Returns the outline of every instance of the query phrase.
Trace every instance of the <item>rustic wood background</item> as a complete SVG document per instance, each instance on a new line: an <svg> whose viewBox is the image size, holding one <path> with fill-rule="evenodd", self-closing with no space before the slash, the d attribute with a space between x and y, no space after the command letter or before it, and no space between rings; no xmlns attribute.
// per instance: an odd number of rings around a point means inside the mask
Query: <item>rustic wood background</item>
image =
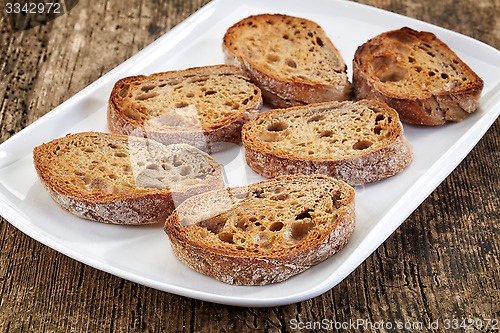
<svg viewBox="0 0 500 333"><path fill-rule="evenodd" d="M79 263L29 238L2 219L0 225L0 332L175 332L238 332L242 331L285 332L292 330L291 319L305 322L324 319L345 322L351 320L421 322L427 325L435 320L454 319L500 319L499 192L499 122L498 119L471 153L401 226L398 230L343 282L319 297L293 305L268 308L241 308L214 304L173 295L130 282ZM203 0L80 1L71 12L44 25L25 31L12 32L3 11L0 21L0 143L5 140L76 93L171 29L207 2ZM438 25L478 39L496 48L500 48L500 0L362 0L361 2Z"/></svg>

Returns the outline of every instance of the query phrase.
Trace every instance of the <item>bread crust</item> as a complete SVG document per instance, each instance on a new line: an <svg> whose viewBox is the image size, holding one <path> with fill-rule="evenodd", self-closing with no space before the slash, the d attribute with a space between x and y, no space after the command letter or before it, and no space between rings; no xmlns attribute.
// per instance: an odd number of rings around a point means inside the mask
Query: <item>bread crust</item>
<svg viewBox="0 0 500 333"><path fill-rule="evenodd" d="M210 153L226 149L232 143L241 143L241 126L261 110L263 103L260 89L249 82L249 78L237 67L226 65L213 65L215 66L196 67L183 70L158 73L147 76L133 76L124 78L115 83L109 99L107 117L109 130L113 133L151 138L164 144L185 143ZM180 127L167 126L163 127L152 127L140 120L134 119L128 116L126 107L130 107L129 98L121 96L120 92L128 89L132 85L150 81L163 77L177 77L180 81L184 77L189 77L196 75L206 76L215 75L231 75L252 87L256 92L255 96L250 96L245 108L235 112L233 116L220 123L213 123L205 122L209 125L199 124L194 126ZM141 112L148 113L147 109L142 107ZM184 100L178 102L184 103Z"/></svg>
<svg viewBox="0 0 500 333"><path fill-rule="evenodd" d="M47 155L53 153L54 142L66 139L62 138L34 147L33 156L34 165L40 181L55 202L65 210L79 217L105 223L129 225L138 225L163 223L178 204L190 197L211 190L224 187L224 183L221 168L216 168L213 174L209 175L201 182L195 186L185 187L180 190L158 189L144 189L144 191L133 191L122 193L108 193L104 192L84 193L70 190L68 187L64 186L65 180L54 176ZM89 135L108 135L120 138L127 138L124 136L93 132L75 134L80 136Z"/></svg>
<svg viewBox="0 0 500 333"><path fill-rule="evenodd" d="M226 63L239 67L261 88L266 102L275 107L287 107L312 103L336 100L340 101L352 99L352 87L346 75L347 68L339 52L320 26L313 22L305 19L279 14L261 14L248 17L236 23L228 29L223 39L222 47ZM295 24L315 32L322 41L322 47L329 50L335 58L336 65L335 74L331 78L335 82L327 83L304 78L294 77L284 78L277 75L270 69L255 61L247 54L241 50L247 41L240 40L241 34L253 21L263 25L272 20L288 25ZM280 50L280 56L286 56L286 50ZM272 44L274 36L266 36Z"/></svg>
<svg viewBox="0 0 500 333"><path fill-rule="evenodd" d="M296 159L292 157L280 157L250 145L245 146L245 154L246 162L252 170L266 178L270 178L282 175L301 173L304 174L314 174L318 173L328 175L334 178L341 179L353 186L365 184L378 181L395 175L403 170L412 161L412 155L409 142L403 137L399 136L393 143L380 150L372 152L364 156L351 158L343 160L324 161L318 160L317 161Z"/></svg>
<svg viewBox="0 0 500 333"><path fill-rule="evenodd" d="M334 103L336 102L313 104L293 108L273 110L266 114L256 118L245 126L243 130L243 140L246 161L250 168L267 179L281 175L300 173L305 174L321 173L342 180L352 185L361 185L383 179L394 175L405 169L411 162L413 157L410 144L403 134L403 128L398 119L397 112L381 102L364 100L353 104L363 105L373 108L380 108L386 111L394 119L389 138L385 144L378 149L369 151L361 155L353 156L325 158L315 158L314 155L306 158L296 155L293 150L286 151L273 149L271 145L259 140L252 127L267 116L271 118L275 115L277 120L281 116L293 111L304 112L315 110L320 113L330 109L338 109L350 102ZM310 149L317 149L312 145Z"/></svg>
<svg viewBox="0 0 500 333"><path fill-rule="evenodd" d="M215 278L225 283L237 285L263 285L283 281L325 260L342 249L348 242L354 230L355 223L354 200L354 189L346 184L323 175L288 175L243 187L213 191L189 199L179 206L167 220L164 228L170 240L173 253L178 259L189 267L201 273ZM321 179L326 183L328 182L338 184L342 192L342 203L334 220L323 221L324 225L328 225L328 229L321 232L312 231L308 236L293 246L274 251L257 253L253 252L236 252L201 243L195 241L181 224L180 217L188 211L193 202L199 202L209 197L226 196L237 197L243 193L247 193L259 188L263 188L270 183L283 183L300 178L304 178L310 181Z"/></svg>
<svg viewBox="0 0 500 333"><path fill-rule="evenodd" d="M466 64L444 43L431 33L422 31L416 31L407 27L391 31L376 36L357 48L353 61L353 82L356 99L373 99L381 101L397 110L402 121L413 124L432 126L441 125L448 121L460 121L477 109L484 83L482 79ZM401 78L400 82L410 82L422 63L408 57L406 49L409 45L416 48L421 47L426 48L429 55L441 54L447 58L447 64L442 69L432 68L426 80L440 86L440 88L431 90L426 88L412 89L403 89L396 91L388 88L388 84L378 77L384 75L383 71L404 69L407 73L405 78ZM451 68L462 76L456 80L452 80L452 76L446 72L446 68ZM392 60L381 66L375 63L383 58ZM457 80L463 80L463 84ZM406 62L407 58L412 61ZM421 82L422 86L427 83Z"/></svg>

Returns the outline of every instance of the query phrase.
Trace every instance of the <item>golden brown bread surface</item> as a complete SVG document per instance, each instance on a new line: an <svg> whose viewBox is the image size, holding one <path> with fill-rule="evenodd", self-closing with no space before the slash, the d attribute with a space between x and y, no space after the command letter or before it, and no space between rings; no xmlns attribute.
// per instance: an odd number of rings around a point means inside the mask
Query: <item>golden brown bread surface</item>
<svg viewBox="0 0 500 333"><path fill-rule="evenodd" d="M395 110L380 102L367 100L355 102L332 102L313 104L285 109L277 109L261 114L243 127L242 135L247 164L256 172L265 177L270 178L285 174L302 173L306 174L321 173L343 180L352 185L359 185L383 179L402 171L413 160L410 146L403 134L403 128Z"/></svg>
<svg viewBox="0 0 500 333"><path fill-rule="evenodd" d="M177 207L165 224L165 231L170 240L174 255L182 262L194 270L230 284L245 285L262 285L282 281L309 268L326 259L344 247L350 238L355 226L354 199L354 189L345 183L323 175L297 175L285 176L242 187L225 189L209 192L190 198Z"/></svg>
<svg viewBox="0 0 500 333"><path fill-rule="evenodd" d="M398 111L402 121L409 123L425 125L439 125L449 121L460 121L477 109L483 86L483 80L445 44L432 33L414 30L406 27L400 29L383 33L371 39L359 47L355 54L353 62L353 82L356 98L361 99L376 99L384 102Z"/></svg>
<svg viewBox="0 0 500 333"><path fill-rule="evenodd" d="M163 222L175 207L187 198L198 193L224 187L221 169L217 162L208 155L194 147L184 144L166 146L155 141L142 138L95 132L85 132L66 136L35 147L33 154L34 164L40 180L55 201L66 210L80 217L107 223L124 224L146 224Z"/></svg>
<svg viewBox="0 0 500 333"><path fill-rule="evenodd" d="M249 78L237 67L225 65L215 65L154 74L149 76L134 76L121 79L115 85L110 96L108 108L108 128L114 133L152 138L165 144L180 143L187 143L205 151L212 152L223 149L227 146L226 142L237 143L241 141L240 134L242 124L262 108L262 98L260 89L250 82Z"/></svg>
<svg viewBox="0 0 500 333"><path fill-rule="evenodd" d="M301 18L278 14L261 14L248 17L236 23L227 30L223 40L223 47L226 63L238 66L243 69L262 90L265 101L276 107L286 107L333 100L347 100L351 98L352 88L346 73L347 67L339 52L328 37L325 32L317 23Z"/></svg>

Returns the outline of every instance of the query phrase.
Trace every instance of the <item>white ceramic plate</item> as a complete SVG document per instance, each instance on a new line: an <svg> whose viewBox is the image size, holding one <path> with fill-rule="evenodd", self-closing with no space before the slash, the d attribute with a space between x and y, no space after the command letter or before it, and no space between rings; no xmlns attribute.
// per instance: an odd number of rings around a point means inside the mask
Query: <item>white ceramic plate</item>
<svg viewBox="0 0 500 333"><path fill-rule="evenodd" d="M318 295L332 288L348 275L384 241L457 165L469 152L498 116L500 109L500 52L480 42L456 33L412 19L355 3L335 0L303 0L251 1L216 0L200 10L149 46L13 137L0 145L0 212L9 222L31 237L62 253L91 266L135 282L172 293L214 302L244 306L272 306L298 302ZM186 267L175 259L171 253L169 243L160 226L131 227L102 224L77 218L61 209L54 203L38 181L31 158L31 151L34 146L69 133L87 130L106 131L106 105L108 96L114 82L125 76L222 63L221 40L226 29L240 19L255 13L284 13L314 20L324 28L349 65L357 46L381 32L406 26L435 33L444 41L484 79L485 86L479 110L463 122L432 128L405 126L405 133L413 145L414 161L405 171L396 176L368 186L356 188L357 227L350 242L341 252L315 267L284 282L268 286L248 287L231 286L202 275ZM224 164L228 184L232 186L254 182L262 179L245 166L241 148L235 148L215 155Z"/></svg>

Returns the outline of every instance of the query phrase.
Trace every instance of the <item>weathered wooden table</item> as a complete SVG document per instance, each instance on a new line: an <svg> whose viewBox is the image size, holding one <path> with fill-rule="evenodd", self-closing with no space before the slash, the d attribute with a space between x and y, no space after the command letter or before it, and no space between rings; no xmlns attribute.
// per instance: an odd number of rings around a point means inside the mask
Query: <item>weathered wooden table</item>
<svg viewBox="0 0 500 333"><path fill-rule="evenodd" d="M365 320L375 324L383 322L422 323L426 326L435 321L480 319L500 321L499 188L499 121L497 121L467 157L401 226L397 231L345 280L321 296L293 305L269 308L241 308L214 304L170 294L127 281L79 263L29 238L2 219L0 226L0 332L105 332L154 332L193 331L216 332L261 331L290 331L302 324L325 320L341 323L351 320ZM12 32L4 14L0 21L0 138L2 142L46 113L152 42L205 4L204 0L97 1L81 0L71 12L43 25L24 31ZM439 25L477 39L500 49L500 0L364 0L360 2Z"/></svg>

